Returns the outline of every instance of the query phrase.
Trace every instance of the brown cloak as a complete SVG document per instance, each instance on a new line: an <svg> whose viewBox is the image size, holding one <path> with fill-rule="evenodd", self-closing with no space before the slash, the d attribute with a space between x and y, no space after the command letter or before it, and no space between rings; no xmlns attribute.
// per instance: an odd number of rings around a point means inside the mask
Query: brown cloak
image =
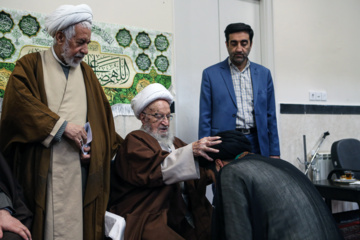
<svg viewBox="0 0 360 240"><path fill-rule="evenodd" d="M119 150L115 162L115 168L113 169L111 184L112 188L109 207L111 212L120 215L126 219L125 239L129 240L152 239L156 240L163 239L210 239L211 212L212 208L205 196L206 186L209 183L204 172L201 168L201 178L197 180L184 181L189 199L189 209L192 214L194 219L195 229L190 226L185 218L186 206L182 196L179 183L169 185L165 185L162 178L161 168L161 164L170 152L162 150L157 140L143 131L139 130L128 134L122 146ZM175 137L174 144L175 148L179 148L187 145L179 139Z"/></svg>
<svg viewBox="0 0 360 240"><path fill-rule="evenodd" d="M3 111L1 116L0 133L0 148L12 169L16 178L23 187L25 196L34 215L32 234L34 239L43 239L43 233L46 199L46 186L51 148L45 148L41 143L50 133L59 118L57 114L53 113L47 106L47 99L44 85L42 61L39 53L31 53L18 60L14 70L8 82L3 102ZM110 161L122 139L115 131L111 108L98 80L93 71L86 63L82 62L80 67L83 73L87 98L87 119L92 127L93 140L91 144L91 158L83 205L84 230L84 240L104 239L104 217L110 189Z"/></svg>

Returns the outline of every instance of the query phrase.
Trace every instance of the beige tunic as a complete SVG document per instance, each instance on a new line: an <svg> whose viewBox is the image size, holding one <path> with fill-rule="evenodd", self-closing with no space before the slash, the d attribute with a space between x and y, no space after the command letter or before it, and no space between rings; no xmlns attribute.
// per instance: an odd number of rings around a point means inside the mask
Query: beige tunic
<svg viewBox="0 0 360 240"><path fill-rule="evenodd" d="M52 151L47 187L46 213L45 232L45 239L50 240L54 239L58 240L62 239L83 240L82 192L81 171L79 150L72 141L62 138L62 141L51 145ZM44 75L44 81L48 104L49 108L60 116L60 118L49 137L42 143L46 146L50 141L65 120L72 123L80 125L84 125L86 121L87 107L85 87L81 67L71 68L67 79L60 65L53 56L51 49L41 53Z"/></svg>

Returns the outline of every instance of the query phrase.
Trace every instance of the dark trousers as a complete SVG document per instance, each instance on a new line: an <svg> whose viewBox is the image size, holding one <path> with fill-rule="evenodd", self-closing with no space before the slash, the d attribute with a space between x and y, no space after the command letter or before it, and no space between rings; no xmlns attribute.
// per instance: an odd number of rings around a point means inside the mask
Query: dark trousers
<svg viewBox="0 0 360 240"><path fill-rule="evenodd" d="M252 153L259 154L261 154L260 149L257 133L253 133L245 135L250 142L252 147Z"/></svg>

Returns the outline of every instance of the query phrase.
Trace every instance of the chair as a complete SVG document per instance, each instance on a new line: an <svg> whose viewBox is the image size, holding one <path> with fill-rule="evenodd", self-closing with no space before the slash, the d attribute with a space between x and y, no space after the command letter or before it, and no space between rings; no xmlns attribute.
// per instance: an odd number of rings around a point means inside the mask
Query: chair
<svg viewBox="0 0 360 240"><path fill-rule="evenodd" d="M344 174L344 171L349 170L354 173L354 178L360 180L360 141L356 139L348 138L349 139L344 139L334 142L331 147L331 156L334 168L328 175L327 179L331 179L333 174L336 174L338 179L339 177ZM336 213L337 223L342 222L338 219L342 219L348 222L354 221L354 214L358 220L360 213L360 209L349 211L342 212ZM357 203L360 208L360 202Z"/></svg>
<svg viewBox="0 0 360 240"><path fill-rule="evenodd" d="M335 172L338 178L343 174L345 170L349 170L354 172L354 178L360 180L360 141L356 139L348 138L349 139L344 139L337 141L332 144L331 150L331 154L334 170L329 173L328 178L330 180L332 176Z"/></svg>

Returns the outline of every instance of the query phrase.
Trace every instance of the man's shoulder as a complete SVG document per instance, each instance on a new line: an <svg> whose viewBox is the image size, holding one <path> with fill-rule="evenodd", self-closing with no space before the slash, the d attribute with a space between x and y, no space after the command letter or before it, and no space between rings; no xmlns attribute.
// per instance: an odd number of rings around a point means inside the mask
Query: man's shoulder
<svg viewBox="0 0 360 240"><path fill-rule="evenodd" d="M40 55L40 53L38 52L32 52L34 53L30 53L23 56L21 58L17 60L17 62L21 62L30 63L38 60L38 59Z"/></svg>
<svg viewBox="0 0 360 240"><path fill-rule="evenodd" d="M97 77L94 71L86 62L82 61L81 64L81 68L83 72L84 74L85 72L86 77L93 82L95 82L95 83L100 85L99 79Z"/></svg>
<svg viewBox="0 0 360 240"><path fill-rule="evenodd" d="M224 68L228 66L228 62L227 64L228 58L226 59L225 60L210 66L204 69L204 71L211 71L218 70L220 68Z"/></svg>
<svg viewBox="0 0 360 240"><path fill-rule="evenodd" d="M250 61L250 69L256 69L260 71L270 71L269 69L262 65L254 62Z"/></svg>
<svg viewBox="0 0 360 240"><path fill-rule="evenodd" d="M128 139L131 138L154 138L151 135L142 130L135 130L127 134L126 138Z"/></svg>
<svg viewBox="0 0 360 240"><path fill-rule="evenodd" d="M178 148L181 147L188 145L183 141L180 139L176 137L174 137L174 141L173 142L174 146Z"/></svg>
<svg viewBox="0 0 360 240"><path fill-rule="evenodd" d="M86 71L93 71L93 70L86 62L82 61L81 64L81 65L84 69Z"/></svg>
<svg viewBox="0 0 360 240"><path fill-rule="evenodd" d="M157 140L155 138L145 131L140 129L141 130L135 130L126 135L125 141L129 142L134 141L140 141L149 143L153 142L157 142Z"/></svg>

